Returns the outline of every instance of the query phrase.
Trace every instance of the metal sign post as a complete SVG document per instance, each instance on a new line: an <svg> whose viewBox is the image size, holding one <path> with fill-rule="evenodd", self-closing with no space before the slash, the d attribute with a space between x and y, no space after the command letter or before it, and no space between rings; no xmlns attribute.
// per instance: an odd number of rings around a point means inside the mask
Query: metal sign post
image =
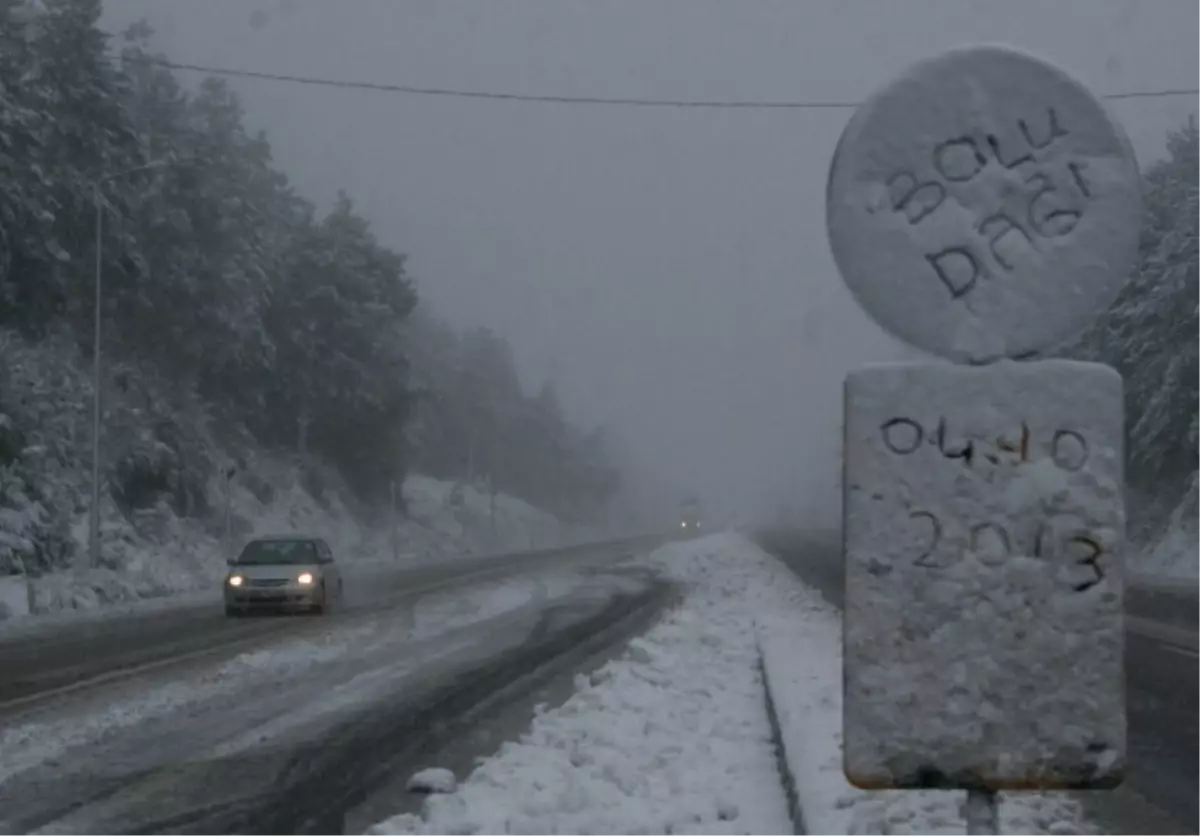
<svg viewBox="0 0 1200 836"><path fill-rule="evenodd" d="M1123 667L1123 394L1119 373L1103 365L1033 358L1088 324L1110 304L1136 258L1141 208L1139 177L1129 142L1101 104L1081 85L1055 66L1003 47L968 47L919 63L867 101L848 123L833 159L827 194L828 233L839 271L864 311L893 335L952 362L902 363L857 369L845 378L843 477L845 589L844 670L844 769L850 783L865 789L966 789L963 811L969 833L998 833L997 791L1112 788L1122 780L1126 743Z"/></svg>

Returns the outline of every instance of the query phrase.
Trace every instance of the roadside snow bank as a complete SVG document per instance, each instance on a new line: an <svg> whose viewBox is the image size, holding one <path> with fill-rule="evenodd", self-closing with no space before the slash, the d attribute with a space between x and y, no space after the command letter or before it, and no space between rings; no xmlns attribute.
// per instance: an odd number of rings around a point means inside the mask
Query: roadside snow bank
<svg viewBox="0 0 1200 836"><path fill-rule="evenodd" d="M576 680L576 693L559 708L539 712L521 741L506 743L496 756L485 760L452 794L429 797L422 816L400 815L372 827L371 833L789 833L791 825L777 771L760 675L752 619L738 589L718 572L707 578L701 571L684 602L645 635L631 642L624 656ZM655 552L652 561L672 574L690 564L701 565L712 548L705 540L671 545Z"/></svg>
<svg viewBox="0 0 1200 836"><path fill-rule="evenodd" d="M741 575L745 598L753 603L767 681L778 718L784 754L794 780L808 831L814 833L952 834L965 832L960 809L965 793L938 791L899 791L867 792L851 787L842 770L842 713L841 614L815 591L806 586L780 562L747 541L727 537L711 558L724 572ZM1001 794L1000 813L1001 833L1064 834L1091 832L1077 803L1064 794Z"/></svg>
<svg viewBox="0 0 1200 836"><path fill-rule="evenodd" d="M1127 511L1130 519L1128 534L1130 553L1127 565L1130 583L1148 582L1151 587L1161 582L1190 582L1193 588L1200 575L1200 560L1197 556L1200 539L1200 527L1197 522L1197 497L1200 491L1197 475L1193 473L1188 487L1181 498L1171 506L1136 489L1127 487Z"/></svg>
<svg viewBox="0 0 1200 836"><path fill-rule="evenodd" d="M410 514L391 525L386 522L366 523L340 500L337 490L315 490L311 479L291 464L259 456L242 476L231 483L229 500L234 549L255 536L302 534L325 537L341 560L395 565L448 557L510 552L535 547L554 547L572 541L571 532L551 515L514 498L497 494L494 517L490 498L471 488L462 489L463 504L451 501L456 485L414 474L402 486ZM203 590L217 590L230 548L199 520L181 519L165 506L138 514L135 520L125 519L109 501L102 517L102 566L30 576L28 612L38 615L97 609ZM80 517L70 531L76 554L87 552L87 517ZM0 608L0 619L25 614L10 608ZM220 496L224 486L212 486L210 493Z"/></svg>
<svg viewBox="0 0 1200 836"><path fill-rule="evenodd" d="M403 492L410 520L430 530L448 536L473 553L502 552L554 547L569 544L572 532L554 516L520 499L503 494L490 495L476 486L449 482L413 474L405 481Z"/></svg>
<svg viewBox="0 0 1200 836"><path fill-rule="evenodd" d="M1143 550L1141 557L1131 562L1137 576L1196 582L1200 577L1200 560L1197 556L1200 539L1197 523L1194 519L1177 522L1171 525L1162 537Z"/></svg>
<svg viewBox="0 0 1200 836"><path fill-rule="evenodd" d="M12 576L10 577L0 577L0 620L7 618L20 617L29 613L29 592L28 587L23 577Z"/></svg>
<svg viewBox="0 0 1200 836"><path fill-rule="evenodd" d="M0 622L32 614L87 611L210 588L220 580L228 552L255 535L307 532L326 538L343 560L413 561L453 554L484 554L562 545L573 537L550 516L508 496L486 497L472 487L462 491L464 504L445 503L453 486L417 475L401 488L420 513L401 519L359 505L337 470L313 458L266 451L243 427L217 420L194 392L160 373L153 365L116 360L106 365L99 555L93 562L88 554L92 450L91 436L92 370L70 329L58 329L33 342L8 327L0 330L0 488L0 576L15 597L0 607ZM23 585L28 607L18 606Z"/></svg>
<svg viewBox="0 0 1200 836"><path fill-rule="evenodd" d="M421 816L401 815L374 826L370 833L777 833L793 831L766 711L764 687L770 688L788 764L809 833L963 833L960 811L962 792L863 792L848 785L841 768L841 616L775 559L738 534L722 534L659 548L649 560L665 574L687 586L684 602L642 638L634 640L623 657L576 681L577 692L561 707L537 714L527 735L481 763L454 793L428 798ZM1000 820L1004 832L1066 834L1088 832L1077 803L1063 795L1003 795ZM768 681L765 687L758 673L760 645Z"/></svg>

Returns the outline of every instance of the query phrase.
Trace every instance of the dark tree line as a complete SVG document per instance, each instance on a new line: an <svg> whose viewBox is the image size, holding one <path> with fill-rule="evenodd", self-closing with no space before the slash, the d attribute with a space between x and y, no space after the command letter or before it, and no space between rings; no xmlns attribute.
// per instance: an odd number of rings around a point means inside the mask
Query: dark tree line
<svg viewBox="0 0 1200 836"><path fill-rule="evenodd" d="M101 0L0 0L0 275L0 326L34 344L67 334L85 358L91 353L96 245L94 195L104 203L101 245L103 346L111 368L167 381L175 404L259 445L319 459L333 465L360 499L377 503L415 462L447 475L462 475L461 462L474 443L500 486L535 501L553 498L559 508L599 502L616 486L597 441L570 428L551 398L523 398L504 342L489 335L456 335L426 314L424 330L411 320L418 296L402 255L380 242L345 194L327 214L299 195L273 161L266 137L247 131L238 98L223 82L210 78L190 92L152 58L146 27L134 27L114 44L98 27ZM155 451L165 446L193 496L175 504L186 511L200 508L213 457L188 452L187 430L148 426ZM158 455L135 449L106 454L105 468L116 491L133 496L129 472ZM0 438L0 468L18 468L21 444ZM418 369L409 356L416 349L426 352ZM7 394L0 387L0 414Z"/></svg>
<svg viewBox="0 0 1200 836"><path fill-rule="evenodd" d="M1160 511L1179 510L1183 516L1195 520L1198 447L1198 310L1199 304L1198 247L1200 162L1196 121L1193 117L1167 137L1166 155L1143 172L1144 212L1138 264L1111 308L1070 353L1107 363L1121 371L1125 381L1129 456L1128 483Z"/></svg>
<svg viewBox="0 0 1200 836"><path fill-rule="evenodd" d="M412 428L415 465L419 471L439 477L489 480L493 489L518 496L575 521L613 500L619 485L614 452L601 428L584 433L565 419L555 387L548 383L531 397L522 390L510 348L504 339L483 328L459 334L418 310L411 320L410 336L417 400Z"/></svg>

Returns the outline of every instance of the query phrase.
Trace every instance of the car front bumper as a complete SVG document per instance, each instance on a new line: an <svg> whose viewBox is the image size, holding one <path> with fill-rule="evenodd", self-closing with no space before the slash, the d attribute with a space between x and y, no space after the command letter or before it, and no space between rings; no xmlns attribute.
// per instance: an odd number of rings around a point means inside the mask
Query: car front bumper
<svg viewBox="0 0 1200 836"><path fill-rule="evenodd" d="M231 587L227 585L224 594L225 606L239 609L264 608L285 609L308 609L322 601L318 588L293 586L279 588Z"/></svg>

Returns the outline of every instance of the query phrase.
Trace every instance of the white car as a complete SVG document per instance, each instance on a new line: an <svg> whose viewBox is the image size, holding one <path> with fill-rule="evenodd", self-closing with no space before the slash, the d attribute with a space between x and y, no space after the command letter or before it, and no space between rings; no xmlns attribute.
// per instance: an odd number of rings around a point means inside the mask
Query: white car
<svg viewBox="0 0 1200 836"><path fill-rule="evenodd" d="M240 616L254 609L268 609L324 613L342 600L343 582L328 544L320 538L294 537L257 538L249 542L238 557L228 561L229 569L223 583L225 611L227 616Z"/></svg>

